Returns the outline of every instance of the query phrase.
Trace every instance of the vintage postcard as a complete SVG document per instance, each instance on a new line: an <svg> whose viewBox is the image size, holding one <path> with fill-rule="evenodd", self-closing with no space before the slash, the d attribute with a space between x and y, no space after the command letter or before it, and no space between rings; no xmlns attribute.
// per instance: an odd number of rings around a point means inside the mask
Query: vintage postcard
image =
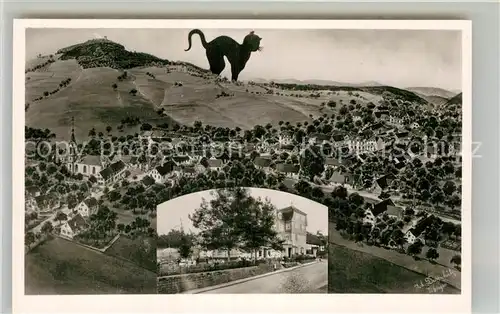
<svg viewBox="0 0 500 314"><path fill-rule="evenodd" d="M19 19L14 22L14 120L13 185L15 204L13 219L14 310L31 312L216 311L239 307L268 312L303 311L403 311L408 304L417 311L469 311L471 299L471 25L469 21L159 20L69 20Z"/></svg>

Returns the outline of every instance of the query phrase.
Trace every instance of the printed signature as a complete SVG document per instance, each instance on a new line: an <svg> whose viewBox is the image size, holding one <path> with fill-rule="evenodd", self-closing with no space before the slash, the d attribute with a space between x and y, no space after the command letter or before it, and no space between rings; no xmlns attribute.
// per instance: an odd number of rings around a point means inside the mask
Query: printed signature
<svg viewBox="0 0 500 314"><path fill-rule="evenodd" d="M446 278L450 277L454 277L456 276L456 272L450 269L447 270L442 272L442 274L438 276L432 277L426 277L424 280L417 283L413 286L417 289L425 289L430 293L435 293L444 292L444 288L448 285L440 283L440 281Z"/></svg>

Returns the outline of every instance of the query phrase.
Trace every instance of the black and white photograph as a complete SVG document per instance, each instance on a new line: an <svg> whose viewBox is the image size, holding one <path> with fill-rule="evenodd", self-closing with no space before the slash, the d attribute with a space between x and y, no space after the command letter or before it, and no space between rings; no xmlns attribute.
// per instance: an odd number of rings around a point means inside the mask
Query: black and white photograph
<svg viewBox="0 0 500 314"><path fill-rule="evenodd" d="M327 293L327 280L328 210L326 206L293 194L269 189L236 187L211 190L189 194L166 202L158 206L158 239L157 243L158 275L158 293Z"/></svg>
<svg viewBox="0 0 500 314"><path fill-rule="evenodd" d="M23 269L24 295L154 294L169 298L179 294L294 294L329 296L340 302L346 294L372 297L397 294L408 298L428 295L436 299L454 296L458 307L470 294L470 182L471 156L463 147L470 146L470 24L459 21L366 21L358 25L350 21L295 22L249 21L128 20L80 21L79 26L66 27L39 20L23 25L20 53L14 73L25 90L17 92L16 105L24 100L24 112L14 113L24 123L23 148L14 166L24 180L16 192L25 203L23 218L14 217L14 223L23 231L23 242L15 242Z"/></svg>

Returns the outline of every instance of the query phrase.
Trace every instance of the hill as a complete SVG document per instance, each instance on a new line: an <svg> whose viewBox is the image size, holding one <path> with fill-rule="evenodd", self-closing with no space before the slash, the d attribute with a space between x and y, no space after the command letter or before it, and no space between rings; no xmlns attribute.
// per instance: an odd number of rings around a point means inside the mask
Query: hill
<svg viewBox="0 0 500 314"><path fill-rule="evenodd" d="M145 53L129 52L121 45L105 39L96 39L57 50L57 54L46 59L42 58L31 63L26 74L26 125L34 128L49 129L60 139L69 139L71 117L75 116L75 129L78 138L86 138L90 129L106 134L107 125L111 127L113 135L132 134L138 132L141 124L145 122L154 126L167 123L170 127L178 124L191 125L196 121L215 126L248 129L257 125L276 124L280 121L299 122L310 121L312 116L336 113L344 105L354 104L363 106L371 102L376 104L386 98L396 98L416 105L427 104L426 100L412 92L389 86L380 86L370 81L367 86L340 86L309 84L230 83L217 79L206 70L181 61L171 62ZM126 119L140 121L134 125L125 124ZM329 102L336 102L338 106L323 106ZM115 132L120 127L120 133Z"/></svg>
<svg viewBox="0 0 500 314"><path fill-rule="evenodd" d="M441 88L431 87L408 87L410 88L406 88L406 90L420 94L424 96L437 96L448 99L456 95L456 93L452 91L446 90Z"/></svg>
<svg viewBox="0 0 500 314"><path fill-rule="evenodd" d="M431 96L419 95L420 97L424 99L429 103L433 104L436 106L440 106L446 103L449 99L439 96Z"/></svg>
<svg viewBox="0 0 500 314"><path fill-rule="evenodd" d="M57 51L61 60L76 59L79 65L85 68L104 67L108 67L116 69L129 69L134 67L143 66L154 64L163 65L169 64L168 60L161 59L152 55L145 53L127 51L124 46L106 39L93 39L85 42L61 49Z"/></svg>
<svg viewBox="0 0 500 314"><path fill-rule="evenodd" d="M444 106L453 105L461 105L462 103L462 93L459 93L459 94L453 97L447 101L444 105Z"/></svg>

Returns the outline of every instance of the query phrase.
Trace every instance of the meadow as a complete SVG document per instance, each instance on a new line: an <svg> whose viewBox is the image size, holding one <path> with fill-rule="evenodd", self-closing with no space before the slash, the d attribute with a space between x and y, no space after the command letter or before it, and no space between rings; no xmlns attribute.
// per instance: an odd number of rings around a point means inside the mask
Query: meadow
<svg viewBox="0 0 500 314"><path fill-rule="evenodd" d="M68 295L81 294L145 294L156 293L156 273L145 269L127 261L83 247L70 241L59 238L53 238L35 248L25 256L25 294L36 295L64 294Z"/></svg>
<svg viewBox="0 0 500 314"><path fill-rule="evenodd" d="M426 286L425 285L426 276L389 262L383 259L370 254L353 250L330 242L328 262L328 289L329 293L410 293L425 294L429 293L460 294L460 290L446 284L436 283ZM432 288L437 290L427 290Z"/></svg>

